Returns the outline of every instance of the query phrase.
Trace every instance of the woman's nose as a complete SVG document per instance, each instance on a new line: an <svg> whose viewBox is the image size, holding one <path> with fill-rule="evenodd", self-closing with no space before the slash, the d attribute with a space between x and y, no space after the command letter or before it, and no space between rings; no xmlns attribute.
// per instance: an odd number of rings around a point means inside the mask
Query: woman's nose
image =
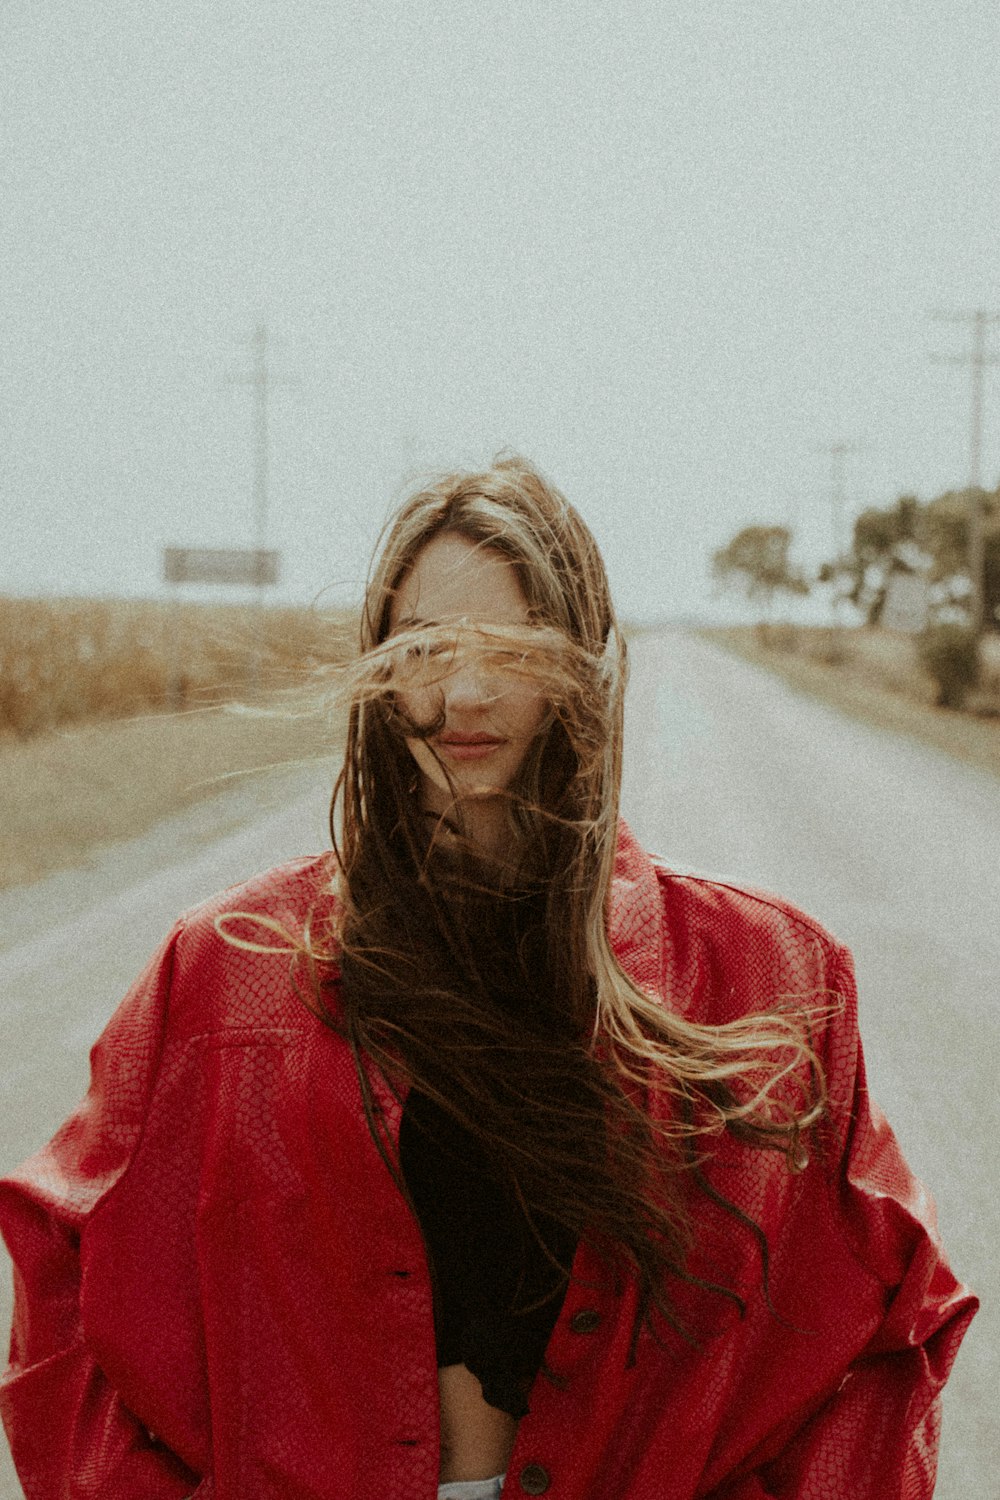
<svg viewBox="0 0 1000 1500"><path fill-rule="evenodd" d="M481 665L472 660L464 663L457 663L444 681L445 700L450 709L466 710L487 705L496 700L495 686Z"/></svg>

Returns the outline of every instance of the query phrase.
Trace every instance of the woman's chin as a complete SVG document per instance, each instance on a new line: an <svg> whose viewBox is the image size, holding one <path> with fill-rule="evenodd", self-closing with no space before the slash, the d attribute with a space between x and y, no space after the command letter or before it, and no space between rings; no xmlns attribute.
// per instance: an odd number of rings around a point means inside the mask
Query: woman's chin
<svg viewBox="0 0 1000 1500"><path fill-rule="evenodd" d="M479 803L501 798L507 789L507 782L488 778L471 770L464 774L460 772L452 775L454 795L459 805L466 801ZM446 810L452 803L452 790L446 784L438 785L435 780L433 794L428 798L427 805L436 809Z"/></svg>

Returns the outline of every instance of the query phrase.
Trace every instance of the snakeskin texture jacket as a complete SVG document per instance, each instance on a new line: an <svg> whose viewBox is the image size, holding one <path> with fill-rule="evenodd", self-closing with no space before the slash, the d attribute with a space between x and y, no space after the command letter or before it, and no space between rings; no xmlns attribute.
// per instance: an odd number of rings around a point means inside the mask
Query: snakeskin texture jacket
<svg viewBox="0 0 1000 1500"><path fill-rule="evenodd" d="M342 1500L435 1500L439 1468L439 1408L430 1280L421 1232L369 1136L349 1047L308 1010L290 982L288 953L253 953L224 942L212 923L220 911L260 912L299 932L310 908L329 913L330 855L289 862L188 912L176 925L93 1046L91 1089L52 1141L0 1183L0 1223L15 1264L16 1303L10 1363L0 1385L1 1412L27 1500ZM935 1230L933 1206L866 1090L850 953L790 903L761 892L673 872L645 853L621 825L609 929L619 964L663 1004L705 1022L720 1023L792 995L843 1001L817 1041L831 1096L824 1143L794 1175L782 1155L722 1135L705 1170L710 1182L767 1234L770 1296L764 1294L759 1239L702 1193L691 1271L740 1291L746 1307L688 1285L691 1311L710 1308L711 1332L696 1344L643 1329L630 1364L627 1359L638 1288L612 1278L583 1240L546 1356L560 1382L538 1375L508 1468L503 1496L547 1494L553 1500L925 1500L934 1486L941 1389L977 1301L951 1274ZM380 1108L396 1139L402 1107L369 1063Z"/></svg>

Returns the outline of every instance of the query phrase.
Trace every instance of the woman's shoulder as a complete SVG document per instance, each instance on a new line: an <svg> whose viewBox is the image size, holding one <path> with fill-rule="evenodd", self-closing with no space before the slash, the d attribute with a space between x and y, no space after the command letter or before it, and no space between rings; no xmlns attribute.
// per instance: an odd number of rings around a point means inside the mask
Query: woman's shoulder
<svg viewBox="0 0 1000 1500"><path fill-rule="evenodd" d="M337 866L332 852L291 859L223 889L182 913L177 923L171 988L173 1029L249 1026L301 1024L307 1013L297 996L291 975L296 955L311 950L319 956L331 955L337 904L334 887Z"/></svg>
<svg viewBox="0 0 1000 1500"><path fill-rule="evenodd" d="M722 875L677 864L641 844L623 819L619 825L612 893L610 930L614 942L625 954L642 951L647 961L657 946L682 954L691 947L736 955L748 948L820 949L829 954L843 946L825 926L793 901L771 891Z"/></svg>
<svg viewBox="0 0 1000 1500"><path fill-rule="evenodd" d="M333 890L337 867L332 850L294 858L255 874L240 882L224 888L182 913L180 920L188 932L215 926L217 918L230 911L298 922L319 906L329 911L335 901Z"/></svg>
<svg viewBox="0 0 1000 1500"><path fill-rule="evenodd" d="M656 854L651 854L661 897L665 980L672 1002L693 1018L718 1024L784 1002L819 1002L853 990L853 966L850 952L828 927L792 900L770 890L702 870L678 869Z"/></svg>
<svg viewBox="0 0 1000 1500"><path fill-rule="evenodd" d="M793 900L770 889L737 880L723 873L673 866L660 854L650 853L651 858L663 896L665 909L705 923L797 935L803 940L816 939L825 946L840 947L840 940L821 921Z"/></svg>

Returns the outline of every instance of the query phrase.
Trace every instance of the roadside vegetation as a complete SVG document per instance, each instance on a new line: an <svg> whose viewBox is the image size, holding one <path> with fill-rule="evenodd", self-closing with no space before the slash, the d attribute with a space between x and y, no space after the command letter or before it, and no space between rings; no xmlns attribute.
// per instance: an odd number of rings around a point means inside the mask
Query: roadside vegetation
<svg viewBox="0 0 1000 1500"><path fill-rule="evenodd" d="M704 630L705 636L781 674L791 683L869 721L907 733L1000 775L1000 486L994 491L949 491L925 502L906 494L887 506L869 508L855 519L848 551L823 562L811 578L792 559L792 534L788 527L760 523L744 527L712 554L712 573L721 589L740 591L757 606L758 624L753 627ZM776 601L825 592L833 621L828 628L776 622ZM976 628L971 568L970 514L975 505L982 519L982 629ZM847 610L860 625L845 625L842 617Z"/></svg>
<svg viewBox="0 0 1000 1500"><path fill-rule="evenodd" d="M20 600L0 599L0 775L4 788L4 816L0 823L0 889L25 884L57 870L83 864L95 848L139 835L164 818L202 801L217 804L213 825L225 822L227 804L252 787L254 799L269 805L310 776L330 784L342 737L342 724L328 717L319 694L310 712L307 692L314 670L344 657L353 638L354 622L344 614L321 616L306 610L253 611L232 607L169 606L147 601ZM243 712L226 705L244 703L272 709L271 713Z"/></svg>
<svg viewBox="0 0 1000 1500"><path fill-rule="evenodd" d="M961 712L937 705L938 685L921 665L913 636L872 627L834 628L782 625L705 628L699 633L707 639L783 677L792 686L876 726L910 736L996 776L1000 776L1000 634L981 641L978 653L983 664L978 688L967 696Z"/></svg>
<svg viewBox="0 0 1000 1500"><path fill-rule="evenodd" d="M811 578L792 559L793 532L784 525L754 524L743 528L711 555L711 573L722 590L739 590L756 605L763 623L772 621L776 599L827 590L832 604L849 604L866 624L919 635L945 624L970 627L973 591L969 563L972 548L970 514L974 506L981 518L982 550L980 584L983 601L983 629L976 634L1000 632L1000 485L995 491L974 490L948 491L926 502L907 494L885 507L869 507L854 520L848 551L824 560Z"/></svg>
<svg viewBox="0 0 1000 1500"><path fill-rule="evenodd" d="M211 705L283 689L300 681L311 668L342 658L353 636L354 620L344 612L185 604L146 600L0 599L0 741L13 737L24 739L68 725Z"/></svg>

